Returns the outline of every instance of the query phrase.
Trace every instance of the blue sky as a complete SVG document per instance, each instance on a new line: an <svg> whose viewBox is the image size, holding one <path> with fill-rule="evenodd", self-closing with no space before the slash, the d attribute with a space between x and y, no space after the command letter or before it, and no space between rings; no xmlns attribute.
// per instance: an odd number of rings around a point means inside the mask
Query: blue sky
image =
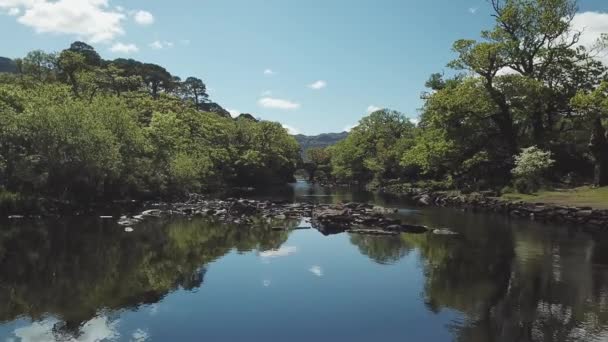
<svg viewBox="0 0 608 342"><path fill-rule="evenodd" d="M107 59L126 57L159 64L180 77L195 76L203 79L209 88L212 99L233 112L248 112L265 119L278 121L299 132L310 134L341 131L354 124L372 108L390 108L404 112L408 117L416 118L425 81L432 72L447 71L446 64L452 59L451 44L458 38L478 38L479 31L493 25L487 0L297 0L121 0L0 0L0 31L3 37L0 56L19 57L34 49L59 51L77 39L89 42ZM580 12L589 12L577 18L577 25L583 25L590 39L602 32L608 32L608 0L580 0Z"/></svg>

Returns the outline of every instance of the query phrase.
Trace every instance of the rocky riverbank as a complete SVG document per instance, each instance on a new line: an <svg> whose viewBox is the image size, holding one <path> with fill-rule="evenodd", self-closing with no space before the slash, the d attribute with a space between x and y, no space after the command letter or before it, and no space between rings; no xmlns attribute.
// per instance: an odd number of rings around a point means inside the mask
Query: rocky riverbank
<svg viewBox="0 0 608 342"><path fill-rule="evenodd" d="M436 192L413 188L406 191L402 191L397 195L411 199L418 205L427 206L432 205L446 207L453 207L462 208L468 210L480 210L501 213L516 217L528 218L541 221L559 223L569 223L598 229L604 231L608 231L608 210L604 209L596 209L589 207L566 206L543 203L533 203L521 201L513 201L507 200L497 197L495 193L491 192L485 192L469 194L461 194L454 192Z"/></svg>
<svg viewBox="0 0 608 342"><path fill-rule="evenodd" d="M431 233L443 235L449 235L456 234L447 229L432 229L424 226L405 223L394 215L398 210L362 203L318 204L304 202L298 203L267 201L231 198L223 200L217 199L207 199L201 196L194 196L189 201L178 203L149 203L146 210L134 215L120 217L118 224L125 227L125 231L132 231L137 225L146 221L172 216L193 217L205 217L226 223L248 226L255 224L256 220L265 220L269 223L277 224L274 230L283 230L288 229L278 224L282 221L292 219L309 220L313 228L325 235L347 232L370 235L397 235L401 233ZM112 219L112 217L101 217L107 219Z"/></svg>

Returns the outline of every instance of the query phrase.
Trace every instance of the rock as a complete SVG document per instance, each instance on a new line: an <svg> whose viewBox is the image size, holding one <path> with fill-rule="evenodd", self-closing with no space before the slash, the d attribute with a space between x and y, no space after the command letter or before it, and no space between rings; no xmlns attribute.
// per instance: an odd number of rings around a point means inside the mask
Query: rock
<svg viewBox="0 0 608 342"><path fill-rule="evenodd" d="M424 194L420 196L418 200L418 203L426 206L430 205L432 203L432 199L430 195L426 194Z"/></svg>
<svg viewBox="0 0 608 342"><path fill-rule="evenodd" d="M458 233L446 228L441 228L443 229L434 229L432 232L433 234L438 235L459 235L459 233Z"/></svg>
<svg viewBox="0 0 608 342"><path fill-rule="evenodd" d="M146 210L141 213L142 216L147 217L152 217L159 218L163 215L163 211L159 209L153 209L149 210Z"/></svg>
<svg viewBox="0 0 608 342"><path fill-rule="evenodd" d="M368 229L358 228L356 229L351 229L347 231L348 233L357 234L369 235L386 236L394 236L399 234L398 232L382 230L378 229Z"/></svg>
<svg viewBox="0 0 608 342"><path fill-rule="evenodd" d="M124 230L126 232L132 232L135 230L131 227L125 227Z"/></svg>
<svg viewBox="0 0 608 342"><path fill-rule="evenodd" d="M425 233L429 230L426 226L418 225L403 224L400 224L396 225L391 225L385 228L386 230L406 233L410 233L417 234Z"/></svg>
<svg viewBox="0 0 608 342"><path fill-rule="evenodd" d="M117 223L118 225L125 226L131 226L139 223L140 221L140 220L133 218L127 218L126 216L122 216L118 222Z"/></svg>
<svg viewBox="0 0 608 342"><path fill-rule="evenodd" d="M98 217L101 219L112 219L115 217L111 216L109 216L103 215Z"/></svg>
<svg viewBox="0 0 608 342"><path fill-rule="evenodd" d="M387 208L378 206L374 206L372 209L372 211L373 213L383 215L396 213L398 210L399 209L391 208Z"/></svg>

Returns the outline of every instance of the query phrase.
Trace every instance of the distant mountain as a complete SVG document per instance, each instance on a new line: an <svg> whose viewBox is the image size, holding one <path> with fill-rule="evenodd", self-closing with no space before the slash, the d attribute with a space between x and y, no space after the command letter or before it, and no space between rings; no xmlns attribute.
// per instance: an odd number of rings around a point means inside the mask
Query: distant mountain
<svg viewBox="0 0 608 342"><path fill-rule="evenodd" d="M11 59L3 57L0 57L0 73L4 72L5 73L17 73L18 69L16 63Z"/></svg>
<svg viewBox="0 0 608 342"><path fill-rule="evenodd" d="M348 136L348 132L342 132L340 133L324 133L319 135L313 136L308 136L300 134L294 136L300 145L303 153L308 149L314 147L325 147L333 145L340 141L344 139Z"/></svg>

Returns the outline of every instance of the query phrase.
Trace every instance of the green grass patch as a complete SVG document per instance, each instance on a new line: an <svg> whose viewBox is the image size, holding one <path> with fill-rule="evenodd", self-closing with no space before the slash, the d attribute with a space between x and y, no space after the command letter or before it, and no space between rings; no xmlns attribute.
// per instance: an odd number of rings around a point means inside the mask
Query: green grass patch
<svg viewBox="0 0 608 342"><path fill-rule="evenodd" d="M587 206L600 209L608 209L608 187L597 188L585 187L578 187L580 188L568 189L558 189L547 191L543 191L533 194L504 194L501 198L514 201L519 200L529 202L540 202L544 203L568 206Z"/></svg>

